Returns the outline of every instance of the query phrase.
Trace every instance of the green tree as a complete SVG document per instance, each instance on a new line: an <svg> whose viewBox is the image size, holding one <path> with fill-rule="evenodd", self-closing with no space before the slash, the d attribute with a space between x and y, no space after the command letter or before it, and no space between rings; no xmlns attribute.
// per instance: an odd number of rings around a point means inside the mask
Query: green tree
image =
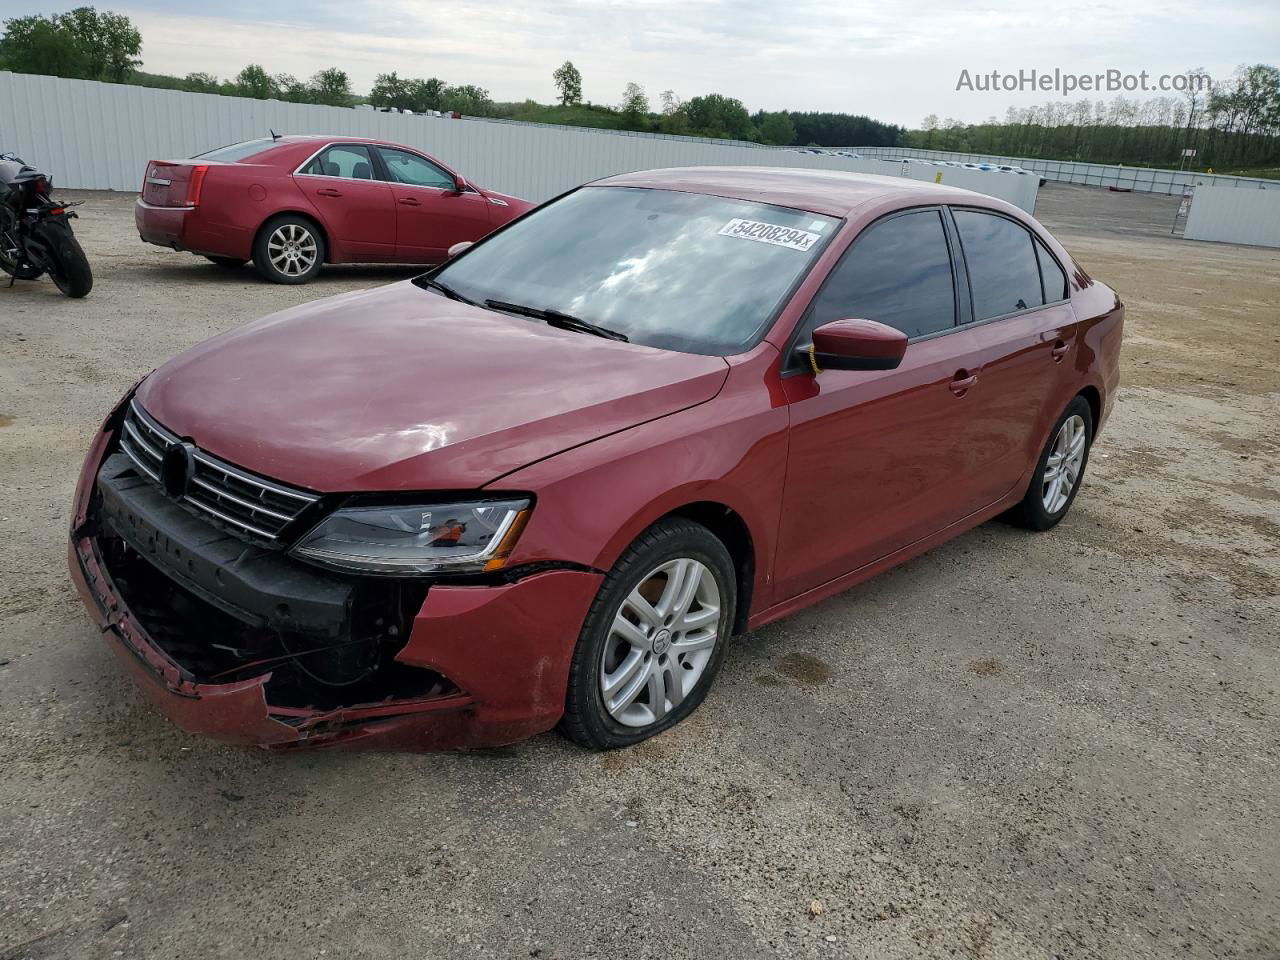
<svg viewBox="0 0 1280 960"><path fill-rule="evenodd" d="M118 82L124 82L140 63L141 35L126 16L108 12L99 13L93 7L80 7L66 13L49 16L33 15L4 21L5 32L0 41L0 67L14 71L74 78Z"/></svg>
<svg viewBox="0 0 1280 960"><path fill-rule="evenodd" d="M183 81L183 86L187 91L214 94L221 92L222 86L215 76L201 72L194 72L188 74Z"/></svg>
<svg viewBox="0 0 1280 960"><path fill-rule="evenodd" d="M741 101L717 93L691 98L683 107L693 131L707 136L747 140L755 132L749 114Z"/></svg>
<svg viewBox="0 0 1280 960"><path fill-rule="evenodd" d="M764 113L757 122L760 136L763 142L775 145L790 145L795 142L796 130L789 114L785 112Z"/></svg>
<svg viewBox="0 0 1280 960"><path fill-rule="evenodd" d="M560 93L560 104L567 106L581 103L582 97L582 76L576 67L568 60L563 65L553 72L553 80Z"/></svg>
<svg viewBox="0 0 1280 960"><path fill-rule="evenodd" d="M278 98L281 93L276 79L269 75L261 65L251 64L241 70L233 82L235 93L240 96L257 99L267 99Z"/></svg>
<svg viewBox="0 0 1280 960"><path fill-rule="evenodd" d="M306 86L309 102L334 106L350 106L353 98L348 74L335 66L317 71Z"/></svg>
<svg viewBox="0 0 1280 960"><path fill-rule="evenodd" d="M79 7L65 14L55 17L74 40L85 59L90 78L122 83L140 63L141 34L126 16L108 12L98 13L93 7Z"/></svg>
<svg viewBox="0 0 1280 960"><path fill-rule="evenodd" d="M402 79L394 72L376 75L374 85L369 96L369 102L378 108L403 109L412 109L411 81Z"/></svg>
<svg viewBox="0 0 1280 960"><path fill-rule="evenodd" d="M629 82L624 89L623 98L620 109L626 126L632 129L640 129L647 126L646 122L649 112L649 102L643 87L633 82Z"/></svg>
<svg viewBox="0 0 1280 960"><path fill-rule="evenodd" d="M444 96L448 86L439 78L411 79L406 82L406 94L408 102L408 108L419 113L431 110L443 110Z"/></svg>
<svg viewBox="0 0 1280 960"><path fill-rule="evenodd" d="M441 97L442 109L475 116L489 116L493 110L493 102L487 90L473 85L446 86Z"/></svg>
<svg viewBox="0 0 1280 960"><path fill-rule="evenodd" d="M88 79L86 59L66 31L53 19L33 15L4 21L5 35L0 40L0 68L16 72Z"/></svg>

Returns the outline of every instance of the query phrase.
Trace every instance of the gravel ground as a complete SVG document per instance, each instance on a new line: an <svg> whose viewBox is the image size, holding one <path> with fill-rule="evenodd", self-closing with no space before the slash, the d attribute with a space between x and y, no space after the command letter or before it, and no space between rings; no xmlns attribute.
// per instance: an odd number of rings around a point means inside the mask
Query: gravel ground
<svg viewBox="0 0 1280 960"><path fill-rule="evenodd" d="M629 752L589 755L551 734L506 750L434 755L268 755L189 737L148 708L90 626L64 571L64 541L74 477L99 419L136 378L184 347L277 308L410 275L399 269L335 268L307 288L277 287L136 241L129 196L92 193L77 225L98 280L88 301L64 300L47 281L0 290L0 770L0 958L466 957L1220 958L1280 958L1280 481L1277 477L1280 376L1280 251L1176 241L1166 236L1178 200L1049 185L1038 213L1095 276L1116 287L1129 305L1123 391L1071 516L1054 532L1036 536L993 522L878 579L738 641L707 703L682 727Z"/></svg>

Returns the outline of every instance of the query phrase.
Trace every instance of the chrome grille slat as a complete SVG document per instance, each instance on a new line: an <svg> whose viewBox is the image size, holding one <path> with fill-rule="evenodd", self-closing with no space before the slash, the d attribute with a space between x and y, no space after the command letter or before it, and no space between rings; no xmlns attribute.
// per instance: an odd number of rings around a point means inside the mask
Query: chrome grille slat
<svg viewBox="0 0 1280 960"><path fill-rule="evenodd" d="M215 485L198 477L193 477L191 482L221 499L228 500L233 503L254 512L263 514L286 523L294 519L294 515L280 513L261 505L244 500L219 488Z"/></svg>
<svg viewBox="0 0 1280 960"><path fill-rule="evenodd" d="M288 525L320 497L313 494L259 477L223 461L197 448L193 454L194 468L186 494L177 501L232 528L269 541L277 540ZM150 417L137 402L133 400L126 415L120 441L121 449L147 479L163 487L161 476L165 449L181 439Z"/></svg>

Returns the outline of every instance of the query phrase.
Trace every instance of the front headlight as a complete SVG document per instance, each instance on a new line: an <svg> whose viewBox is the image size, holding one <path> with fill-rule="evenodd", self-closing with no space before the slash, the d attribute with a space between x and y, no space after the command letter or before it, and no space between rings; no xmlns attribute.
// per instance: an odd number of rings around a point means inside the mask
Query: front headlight
<svg viewBox="0 0 1280 960"><path fill-rule="evenodd" d="M472 572L499 569L505 562L528 516L530 505L528 498L414 506L356 507L337 510L305 535L291 551L293 555L311 562L348 571L399 575L441 572Z"/></svg>

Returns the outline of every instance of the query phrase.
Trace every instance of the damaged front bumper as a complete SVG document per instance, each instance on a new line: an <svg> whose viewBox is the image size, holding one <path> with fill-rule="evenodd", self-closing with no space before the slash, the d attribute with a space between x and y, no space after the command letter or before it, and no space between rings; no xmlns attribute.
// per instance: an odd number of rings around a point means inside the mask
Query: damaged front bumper
<svg viewBox="0 0 1280 960"><path fill-rule="evenodd" d="M231 742L281 748L322 745L418 750L504 745L549 730L562 715L569 665L581 625L602 578L600 573L554 568L502 583L470 584L339 577L237 540L194 518L129 470L113 451L112 417L94 442L77 490L69 553L70 572L84 602L106 639L150 699L182 729Z"/></svg>

